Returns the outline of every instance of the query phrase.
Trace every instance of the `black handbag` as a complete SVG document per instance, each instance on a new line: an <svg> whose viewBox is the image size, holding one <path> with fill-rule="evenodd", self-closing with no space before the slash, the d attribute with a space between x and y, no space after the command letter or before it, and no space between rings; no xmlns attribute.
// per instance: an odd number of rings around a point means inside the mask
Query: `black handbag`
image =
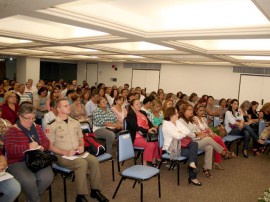
<svg viewBox="0 0 270 202"><path fill-rule="evenodd" d="M149 142L154 142L158 141L158 134L156 133L150 134L152 133L147 133L146 138L148 143Z"/></svg>
<svg viewBox="0 0 270 202"><path fill-rule="evenodd" d="M39 150L30 150L25 153L25 159L26 165L31 171L35 173L42 169L47 167L51 165L53 162L57 161L57 157L53 154L51 152L47 152Z"/></svg>

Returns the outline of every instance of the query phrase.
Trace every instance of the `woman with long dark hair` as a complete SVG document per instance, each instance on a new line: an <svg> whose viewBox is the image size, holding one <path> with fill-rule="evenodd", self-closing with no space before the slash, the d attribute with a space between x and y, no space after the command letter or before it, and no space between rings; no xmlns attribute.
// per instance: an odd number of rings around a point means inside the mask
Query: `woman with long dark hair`
<svg viewBox="0 0 270 202"><path fill-rule="evenodd" d="M226 113L225 114L225 118L224 122L226 131L227 131L228 135L239 135L244 137L244 141L243 154L245 158L248 158L248 147L250 139L250 137L252 137L254 142L255 141L258 142L260 144L264 144L264 141L259 139L259 138L254 132L252 128L247 124L245 124L243 116L238 110L239 103L237 99L233 99L230 104Z"/></svg>

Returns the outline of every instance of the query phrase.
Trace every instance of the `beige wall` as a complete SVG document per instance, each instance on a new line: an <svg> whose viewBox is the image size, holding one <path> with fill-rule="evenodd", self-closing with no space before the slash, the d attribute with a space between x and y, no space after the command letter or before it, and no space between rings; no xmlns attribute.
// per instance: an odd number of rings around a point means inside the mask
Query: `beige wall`
<svg viewBox="0 0 270 202"><path fill-rule="evenodd" d="M160 88L164 89L166 93L172 92L175 93L181 91L189 96L192 92L196 92L200 97L204 94L212 95L215 99L219 99L223 97L228 98L237 98L238 96L240 73L233 73L233 67L229 67L211 66L210 67L204 66L190 66L180 65L162 64L160 72ZM99 63L98 76L98 82L102 82L109 86L115 85L119 86L123 86L124 83L131 83L132 75L132 69L124 68L122 63L113 63L118 65L118 70L116 71L111 67L112 63L104 63ZM110 78L117 78L117 82L112 82Z"/></svg>

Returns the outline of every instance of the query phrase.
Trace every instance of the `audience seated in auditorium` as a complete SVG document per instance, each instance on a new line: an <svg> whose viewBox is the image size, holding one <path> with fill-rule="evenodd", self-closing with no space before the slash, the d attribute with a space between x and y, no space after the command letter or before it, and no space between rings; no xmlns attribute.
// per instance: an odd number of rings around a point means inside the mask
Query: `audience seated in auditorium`
<svg viewBox="0 0 270 202"><path fill-rule="evenodd" d="M204 117L205 111L205 110L204 106L197 104L194 109L195 109L194 111L195 117L194 115L193 120L198 130L198 131L203 132L206 137L210 137L223 147L226 152L225 159L234 158L237 156L233 153L229 152L227 148L224 143L222 138L212 131L210 127L208 126L206 118ZM221 155L215 151L214 152L214 167L215 167L222 170L224 169L221 165Z"/></svg>
<svg viewBox="0 0 270 202"><path fill-rule="evenodd" d="M16 123L16 124L9 128L9 129L6 133L4 141L8 165L7 171L11 174L18 180L20 184L27 201L35 202L40 201L40 195L49 187L53 180L54 176L53 172L51 167L49 166L38 171L39 172L33 173L26 165L24 152L29 149L34 149L49 150L50 143L48 139L42 129L40 125L34 124L35 118L35 112L34 108L32 104L24 101L21 105L18 111L19 118Z"/></svg>
<svg viewBox="0 0 270 202"><path fill-rule="evenodd" d="M209 178L213 178L210 172L210 169L212 169L212 162L213 150L225 157L227 151L210 137L207 137L205 133L201 132L193 122L192 124L193 113L193 109L192 105L188 104L184 104L181 106L179 114L181 123L182 123L187 127L188 127L190 131L189 135L192 139L198 143L198 148L205 151L204 162L204 164L202 170L205 175Z"/></svg>
<svg viewBox="0 0 270 202"><path fill-rule="evenodd" d="M114 100L113 107L111 108L113 111L117 119L121 125L122 129L123 127L123 123L124 125L123 121L124 119L127 115L127 111L123 104L124 103L124 99L122 95L118 95Z"/></svg>
<svg viewBox="0 0 270 202"><path fill-rule="evenodd" d="M146 166L148 162L153 164L155 167L157 164L157 159L161 160L160 159L160 153L158 150L158 142L147 142L145 138L147 134L147 133L154 134L152 133L157 133L157 130L150 121L147 117L146 113L145 112L141 110L141 105L140 100L136 99L132 99L130 103L130 107L127 116L126 120L127 124L127 130L130 131L131 136L134 147L140 147L144 148L143 159L143 165L145 165Z"/></svg>
<svg viewBox="0 0 270 202"><path fill-rule="evenodd" d="M11 202L15 201L15 200L20 193L21 191L21 187L18 181L14 178L10 178L2 181L0 181L0 201L7 202ZM3 156L2 151L0 148L0 176L2 176L8 167L8 165L4 155Z"/></svg>
<svg viewBox="0 0 270 202"><path fill-rule="evenodd" d="M33 102L33 104L35 108L37 111L36 117L37 119L41 119L48 111L47 112L46 104L48 97L47 98L48 91L46 87L41 87L38 91L38 97L36 97L36 98Z"/></svg>
<svg viewBox="0 0 270 202"><path fill-rule="evenodd" d="M214 105L214 100L213 96L208 96L206 105L205 110L206 108L206 113L207 117L208 125L213 126L213 121L214 117L218 117L220 116L220 112L219 107Z"/></svg>
<svg viewBox="0 0 270 202"><path fill-rule="evenodd" d="M164 138L164 144L162 150L166 150L170 155L170 158L173 159L178 157L183 156L188 158L188 171L189 175L188 182L198 186L199 186L203 185L198 181L197 177L198 167L197 169L198 161L198 143L196 142L191 141L186 147L181 146L181 139L189 137L190 130L185 126L178 120L178 112L175 107L170 107L165 111L163 124L162 126L162 130Z"/></svg>
<svg viewBox="0 0 270 202"><path fill-rule="evenodd" d="M92 116L93 112L97 107L97 102L99 98L99 95L97 90L94 90L91 94L91 99L86 103L85 108L86 114L88 117L91 127L92 127Z"/></svg>
<svg viewBox="0 0 270 202"><path fill-rule="evenodd" d="M25 94L25 86L24 84L20 84L18 88L18 92L17 93L20 97L19 105L24 102L32 102L32 100L26 92Z"/></svg>
<svg viewBox="0 0 270 202"><path fill-rule="evenodd" d="M265 121L267 125L269 125L270 119L270 102L268 102L264 104L259 112L259 120L263 120Z"/></svg>
<svg viewBox="0 0 270 202"><path fill-rule="evenodd" d="M82 95L80 96L81 98L81 102L83 105L87 105L86 104L90 99L91 98L90 89L89 90L85 90L84 88Z"/></svg>
<svg viewBox="0 0 270 202"><path fill-rule="evenodd" d="M50 110L50 101L55 101L57 99L62 97L60 90L60 87L59 86L55 86L50 93L49 99L47 99L46 108L49 112Z"/></svg>
<svg viewBox="0 0 270 202"><path fill-rule="evenodd" d="M163 115L165 113L166 109L173 106L173 100L172 99L169 99L165 100L165 101L162 107Z"/></svg>
<svg viewBox="0 0 270 202"><path fill-rule="evenodd" d="M239 135L244 137L243 156L246 158L248 158L248 148L250 139L252 136L252 139L260 144L264 144L265 143L261 140L259 140L258 135L256 135L251 127L247 124L246 125L242 114L239 112L238 107L239 103L237 99L233 99L226 113L225 114L225 121L224 121L226 132L227 130L228 135Z"/></svg>
<svg viewBox="0 0 270 202"><path fill-rule="evenodd" d="M152 105L152 101L155 99L151 96L146 97L143 101L143 107L142 105L141 110L146 112L146 113L149 118L149 114L151 111Z"/></svg>
<svg viewBox="0 0 270 202"><path fill-rule="evenodd" d="M93 115L93 131L95 134L97 138L101 138L106 140L107 153L113 154L112 153L112 148L115 137L115 132L119 131L119 130L123 129L123 125L118 121L113 111L107 105L107 101L105 97L100 97L98 101L97 102L97 108L94 110Z"/></svg>
<svg viewBox="0 0 270 202"><path fill-rule="evenodd" d="M190 104L194 107L197 103L198 99L198 97L196 93L192 93L189 97L188 102Z"/></svg>
<svg viewBox="0 0 270 202"><path fill-rule="evenodd" d="M17 98L16 93L12 91L9 91L5 93L4 99L3 101L1 117L10 121L12 123L10 124L15 124L18 116L17 115L19 107L19 105L17 103Z"/></svg>
<svg viewBox="0 0 270 202"><path fill-rule="evenodd" d="M149 115L148 113L148 117L150 121L153 125L154 127L158 128L159 125L162 124L164 115L163 117L162 105L161 101L158 99L156 99L152 101L152 105Z"/></svg>
<svg viewBox="0 0 270 202"><path fill-rule="evenodd" d="M219 103L219 107L220 115L219 113L220 123L223 124L225 114L227 110L226 104L226 100L227 99L224 98L220 99Z"/></svg>
<svg viewBox="0 0 270 202"><path fill-rule="evenodd" d="M81 100L79 96L80 95L75 94L75 96L74 94L72 98L71 96L72 102L71 107L71 111L70 116L75 119L79 121L79 122L83 122L88 121L88 118L86 114L85 107L82 103L81 105Z"/></svg>
<svg viewBox="0 0 270 202"><path fill-rule="evenodd" d="M50 150L56 154L58 158L57 162L59 165L69 169L74 170L75 174L75 190L77 194L76 202L87 202L85 195L89 194L88 188L88 184L90 181L91 191L90 197L97 198L98 201L109 201L106 197L102 195L100 191L102 186L101 181L101 177L100 173L99 162L96 157L90 154L85 158L79 158L72 160L66 159L61 156L72 156L76 154L80 154L84 153L84 146L83 137L79 122L73 118L69 117L70 111L70 106L66 98L57 99L55 104L57 109L58 113L57 117L55 121L47 125L46 134L50 141ZM58 136L62 134L62 138ZM61 128L61 131L58 129Z"/></svg>

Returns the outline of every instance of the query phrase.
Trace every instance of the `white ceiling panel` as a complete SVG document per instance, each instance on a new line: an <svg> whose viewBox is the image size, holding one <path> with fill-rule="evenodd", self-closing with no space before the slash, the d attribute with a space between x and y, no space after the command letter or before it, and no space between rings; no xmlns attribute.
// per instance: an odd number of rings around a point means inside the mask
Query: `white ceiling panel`
<svg viewBox="0 0 270 202"><path fill-rule="evenodd" d="M0 54L9 56L14 55L53 59L63 59L73 61L91 61L161 63L228 66L238 65L243 66L264 66L269 63L270 51L270 33L269 8L270 4L268 0L154 0L142 0L138 1L122 0L55 0L45 1L23 0L11 0L7 1L0 1Z"/></svg>

